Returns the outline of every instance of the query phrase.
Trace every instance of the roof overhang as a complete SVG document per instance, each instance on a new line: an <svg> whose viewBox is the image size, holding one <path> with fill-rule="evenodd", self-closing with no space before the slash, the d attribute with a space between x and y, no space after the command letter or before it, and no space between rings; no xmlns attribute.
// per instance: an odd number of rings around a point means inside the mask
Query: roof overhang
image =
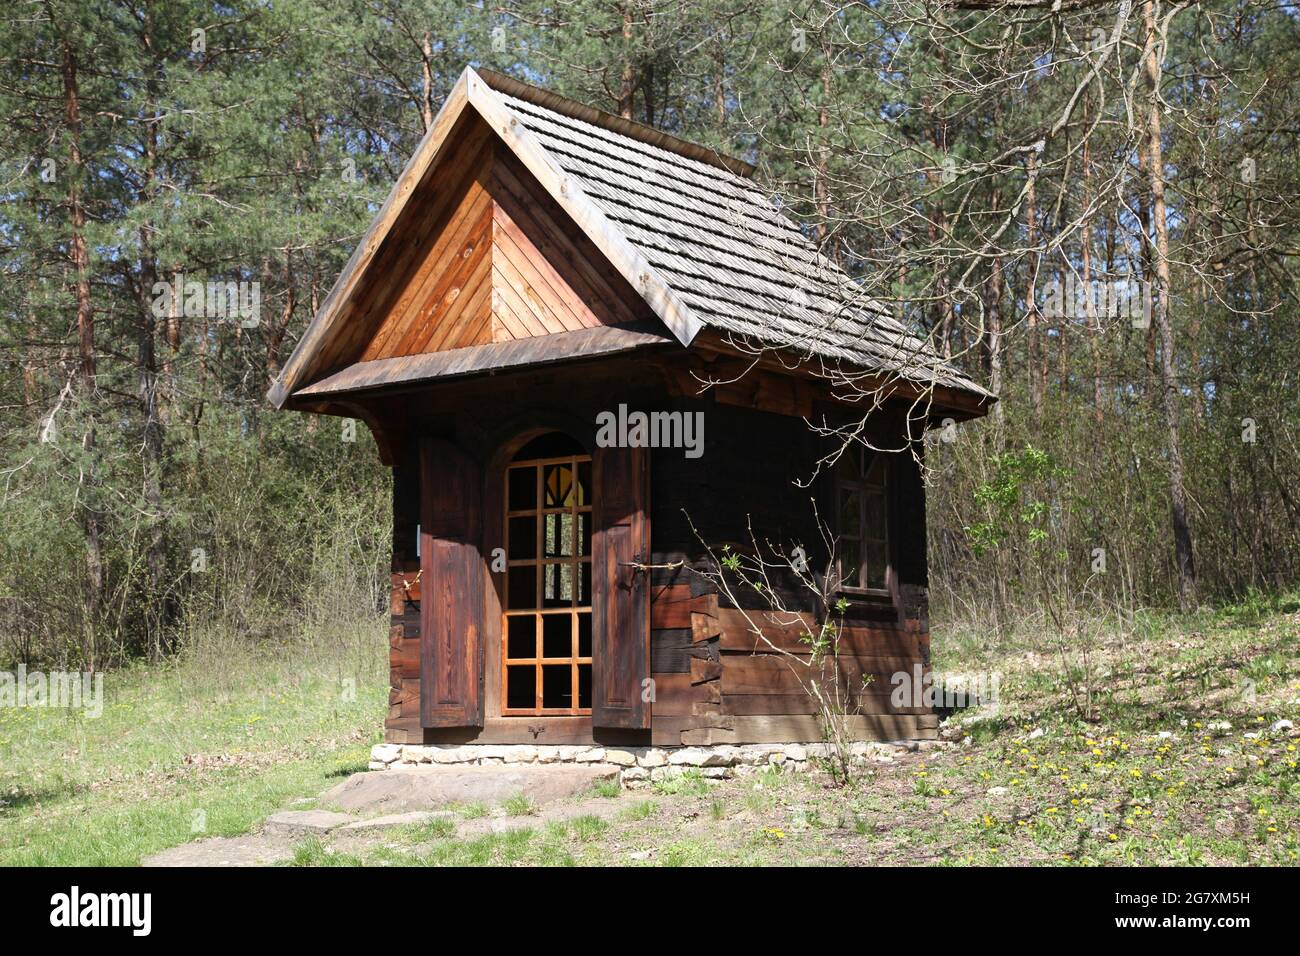
<svg viewBox="0 0 1300 956"><path fill-rule="evenodd" d="M437 352L359 362L294 392L290 405L297 406L398 387L556 364L569 361L609 356L677 344L672 337L629 326L601 326L592 328Z"/></svg>

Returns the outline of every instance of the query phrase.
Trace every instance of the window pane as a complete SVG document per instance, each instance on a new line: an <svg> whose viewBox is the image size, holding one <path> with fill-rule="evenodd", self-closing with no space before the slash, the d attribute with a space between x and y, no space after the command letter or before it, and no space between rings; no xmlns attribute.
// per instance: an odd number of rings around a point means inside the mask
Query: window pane
<svg viewBox="0 0 1300 956"><path fill-rule="evenodd" d="M885 541L867 541L866 546L866 588L886 588L886 571L887 563Z"/></svg>
<svg viewBox="0 0 1300 956"><path fill-rule="evenodd" d="M571 664L560 665L543 665L542 670L542 708L568 709L573 707Z"/></svg>
<svg viewBox="0 0 1300 956"><path fill-rule="evenodd" d="M880 492L873 492L866 495L864 499L866 528L865 535L872 538L887 538L887 513L884 494Z"/></svg>
<svg viewBox="0 0 1300 956"><path fill-rule="evenodd" d="M536 607L536 580L537 570L535 566L516 566L508 566L507 577L507 608L512 609L530 609Z"/></svg>
<svg viewBox="0 0 1300 956"><path fill-rule="evenodd" d="M575 531L574 516L570 513L545 515L544 522L543 546L547 557L572 556L574 552L575 540Z"/></svg>
<svg viewBox="0 0 1300 956"><path fill-rule="evenodd" d="M509 518L508 536L509 540L508 551L508 559L532 559L536 557L537 543L536 539L537 525L537 517L529 516Z"/></svg>
<svg viewBox="0 0 1300 956"><path fill-rule="evenodd" d="M577 565L578 575L578 591L576 599L577 606L587 607L591 605L591 563L584 562Z"/></svg>
<svg viewBox="0 0 1300 956"><path fill-rule="evenodd" d="M542 616L543 628L543 658L568 658L572 656L573 643L572 638L572 617L568 614L551 614Z"/></svg>
<svg viewBox="0 0 1300 956"><path fill-rule="evenodd" d="M556 435L544 435L529 443L506 473L506 573L502 655L505 668L503 707L508 713L572 713L579 709L576 655L589 661L593 643L590 611L572 612L576 604L589 608L591 567L589 557L592 545L591 513L592 463L571 439L553 440ZM590 710L591 665L584 665L583 709ZM546 464L534 459L550 459Z"/></svg>
<svg viewBox="0 0 1300 956"><path fill-rule="evenodd" d="M861 495L857 489L841 488L839 502L839 528L842 534L857 534L859 528L861 501Z"/></svg>
<svg viewBox="0 0 1300 956"><path fill-rule="evenodd" d="M578 471L578 498L577 503L579 507L591 506L592 468L591 460L579 462Z"/></svg>
<svg viewBox="0 0 1300 956"><path fill-rule="evenodd" d="M841 539L839 543L840 553L841 587L860 587L859 569L861 560L860 542L854 539Z"/></svg>
<svg viewBox="0 0 1300 956"><path fill-rule="evenodd" d="M536 669L533 664L518 666L507 667L507 708L512 709L534 709L536 705Z"/></svg>
<svg viewBox="0 0 1300 956"><path fill-rule="evenodd" d="M591 616L590 612L579 612L577 616L578 626L578 658L590 658L592 654L592 639Z"/></svg>
<svg viewBox="0 0 1300 956"><path fill-rule="evenodd" d="M568 607L573 605L574 571L571 563L555 564L544 565L543 594L543 608Z"/></svg>
<svg viewBox="0 0 1300 956"><path fill-rule="evenodd" d="M536 507L536 467L510 468L508 475L508 510L517 511L532 509Z"/></svg>
<svg viewBox="0 0 1300 956"><path fill-rule="evenodd" d="M508 626L507 641L507 659L531 658L535 657L536 641L536 621L532 615L507 617Z"/></svg>
<svg viewBox="0 0 1300 956"><path fill-rule="evenodd" d="M574 476L572 464L567 463L543 465L544 507L550 508L557 507L567 507L572 504L574 493Z"/></svg>
<svg viewBox="0 0 1300 956"><path fill-rule="evenodd" d="M588 664L578 664L578 706L583 709L590 709L592 705L591 696L591 680L592 666Z"/></svg>

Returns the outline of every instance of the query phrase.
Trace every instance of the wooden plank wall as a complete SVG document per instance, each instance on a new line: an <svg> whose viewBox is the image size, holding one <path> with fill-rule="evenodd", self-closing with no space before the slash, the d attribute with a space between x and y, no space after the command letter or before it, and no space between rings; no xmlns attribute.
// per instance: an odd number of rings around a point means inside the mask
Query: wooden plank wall
<svg viewBox="0 0 1300 956"><path fill-rule="evenodd" d="M504 145L498 143L488 185L494 201L492 270L494 287L492 341L502 341L605 325L627 324L652 317L648 307Z"/></svg>
<svg viewBox="0 0 1300 956"><path fill-rule="evenodd" d="M404 347L419 350L414 344L401 345L404 336L427 332L429 324L414 321L415 313L461 302L457 312L463 312L470 299L463 297L465 283L437 284L447 276L446 268L453 258L462 266L465 241L471 234L465 223L491 224L482 219L482 183L478 181L491 157L491 133L482 122L468 115L459 120L442 147L447 160L432 164L384 242L379 247L347 310L339 315L336 335L323 345L319 360L319 378L368 356L408 354L399 350ZM468 194L473 193L478 204L464 205ZM386 325L382 338L376 335Z"/></svg>
<svg viewBox="0 0 1300 956"><path fill-rule="evenodd" d="M465 164L446 168L446 182L421 204L425 218L410 238L410 263L392 279L397 286L372 338L358 359L364 361L484 344L491 340L492 258L492 198L484 183L490 175L491 142L481 141Z"/></svg>

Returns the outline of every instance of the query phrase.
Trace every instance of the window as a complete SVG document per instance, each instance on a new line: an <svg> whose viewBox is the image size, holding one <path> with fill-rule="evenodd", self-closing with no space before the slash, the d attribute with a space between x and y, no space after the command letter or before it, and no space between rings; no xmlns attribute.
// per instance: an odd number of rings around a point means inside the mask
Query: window
<svg viewBox="0 0 1300 956"><path fill-rule="evenodd" d="M887 490L888 459L886 455L869 449L855 447L845 452L837 465L836 480L838 543L838 562L841 590L886 592L888 587L887 573L889 561Z"/></svg>
<svg viewBox="0 0 1300 956"><path fill-rule="evenodd" d="M528 442L506 469L505 512L506 583L502 635L502 715L590 715L592 642L591 613L591 459L575 441L554 432Z"/></svg>

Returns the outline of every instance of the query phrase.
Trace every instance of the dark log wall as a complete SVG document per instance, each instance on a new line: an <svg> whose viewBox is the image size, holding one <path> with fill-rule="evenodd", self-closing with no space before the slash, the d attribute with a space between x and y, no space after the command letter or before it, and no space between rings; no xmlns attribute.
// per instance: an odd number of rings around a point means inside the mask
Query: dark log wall
<svg viewBox="0 0 1300 956"><path fill-rule="evenodd" d="M822 521L832 521L833 498L825 478L804 489L820 451L819 441L802 419L704 397L672 396L654 360L642 358L497 377L487 382L440 384L370 405L378 421L402 420L406 435L435 434L455 440L487 467L509 435L540 426L563 427L584 443L593 441L595 414L625 401L633 410L705 412L705 450L702 458L686 458L681 448L651 450L651 562L659 566L685 561L683 568L656 568L651 575L651 674L655 689L652 730L643 738L630 731L624 742L667 746L821 739L812 703L799 685L805 673L751 633L752 621L776 647L807 654L797 632L758 615L772 606L763 595L737 587L738 610L709 578L706 546L749 550L751 524L756 537L785 551L802 545L812 568L822 570L827 560L811 502L816 496ZM937 719L929 712L891 707L889 674L929 663L923 488L915 460L901 453L894 464L891 504L895 599L855 603L843 620L842 671L856 681L859 674L874 674L853 721L864 740L934 736ZM419 582L415 545L419 495L417 463L409 440L395 457L393 591L391 646L392 698L386 729L390 742L452 741L566 743L592 741L590 721L583 718L493 718L490 689L488 716L482 731L452 735L419 726ZM786 607L799 609L810 629L825 617L814 593L801 590L793 574L775 579ZM500 480L489 467L484 481Z"/></svg>
<svg viewBox="0 0 1300 956"><path fill-rule="evenodd" d="M806 645L799 639L804 627L781 627L796 619L794 613L772 613L775 605L797 614L814 633L828 610L821 606L819 590L829 560L819 523L833 527L834 498L829 477L815 475L815 463L829 448L803 419L720 402L683 399L681 407L705 411L705 455L689 460L677 450L657 450L652 457L654 564L684 563L680 569L662 568L654 576L651 645L653 678L656 680L654 732L657 743L672 744L817 740L821 735L806 681L830 679L829 671L812 676ZM852 683L855 700L853 722L864 739L934 736L937 719L923 708L894 708L890 702L891 674L929 665L924 489L918 464L909 451L892 456L891 540L895 570L894 600L855 600L841 619L839 669L842 683ZM718 588L709 548L715 556L726 546L748 554L757 543L770 559L802 547L819 588L810 588L791 571L771 574L776 601L729 577L730 588ZM882 448L900 446L902 423L891 419L880 436ZM856 695L862 675L874 675L865 693Z"/></svg>

